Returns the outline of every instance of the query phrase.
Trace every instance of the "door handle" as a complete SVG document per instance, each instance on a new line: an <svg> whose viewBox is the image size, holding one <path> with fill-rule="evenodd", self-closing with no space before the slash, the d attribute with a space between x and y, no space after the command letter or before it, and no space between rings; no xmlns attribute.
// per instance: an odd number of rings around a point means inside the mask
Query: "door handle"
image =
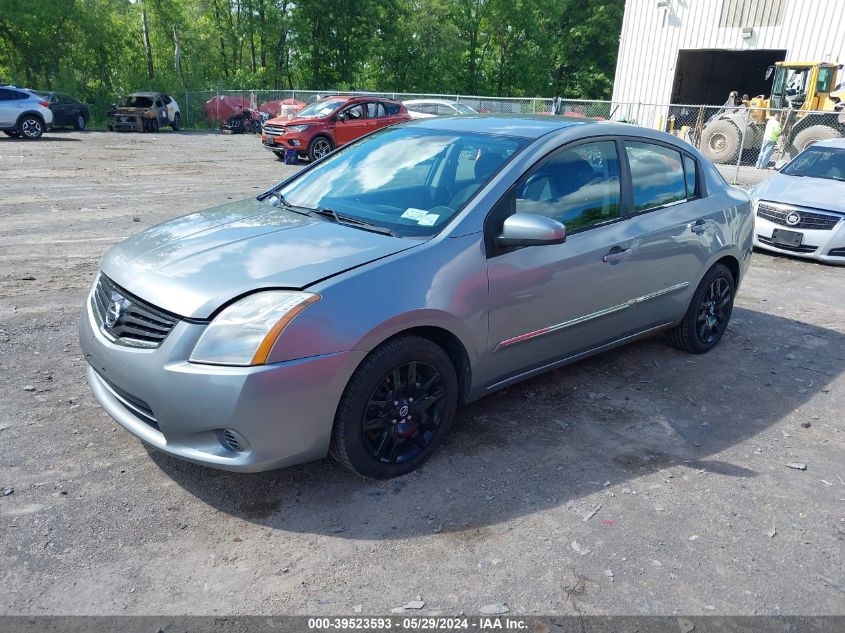
<svg viewBox="0 0 845 633"><path fill-rule="evenodd" d="M705 232L707 228L709 223L702 219L697 219L694 223L690 224L690 229L694 234L700 235Z"/></svg>
<svg viewBox="0 0 845 633"><path fill-rule="evenodd" d="M608 253L603 256L602 261L612 265L617 264L626 258L631 254L631 248L623 249L618 246L614 246Z"/></svg>

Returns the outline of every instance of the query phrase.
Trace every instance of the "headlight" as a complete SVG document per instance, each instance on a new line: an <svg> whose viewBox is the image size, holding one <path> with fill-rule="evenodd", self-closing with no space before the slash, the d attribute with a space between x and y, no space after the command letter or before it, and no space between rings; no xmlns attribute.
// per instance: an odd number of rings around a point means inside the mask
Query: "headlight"
<svg viewBox="0 0 845 633"><path fill-rule="evenodd" d="M304 125L300 125L286 126L286 130L290 132L298 133L304 131L310 126L306 124Z"/></svg>
<svg viewBox="0 0 845 633"><path fill-rule="evenodd" d="M277 338L289 323L303 310L311 304L319 300L319 295L303 292L274 290L258 292L245 297L228 306L213 319L201 336L190 357L191 362L199 363L243 366L264 364Z"/></svg>

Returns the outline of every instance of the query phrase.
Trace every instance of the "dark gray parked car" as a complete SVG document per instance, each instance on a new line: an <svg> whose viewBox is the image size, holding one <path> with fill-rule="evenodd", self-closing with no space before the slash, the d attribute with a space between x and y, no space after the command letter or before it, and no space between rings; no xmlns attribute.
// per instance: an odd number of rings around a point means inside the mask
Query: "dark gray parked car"
<svg viewBox="0 0 845 633"><path fill-rule="evenodd" d="M102 406L133 434L170 455L229 470L259 471L333 455L358 474L380 479L404 474L425 462L448 431L457 405L556 367L664 329L683 350L701 354L716 345L728 325L735 293L751 259L753 223L747 194L726 184L715 168L692 147L667 134L633 126L553 117L519 118L498 116L419 120L378 131L317 162L253 200L232 203L170 221L135 235L108 251L84 309L80 334L90 385Z"/></svg>

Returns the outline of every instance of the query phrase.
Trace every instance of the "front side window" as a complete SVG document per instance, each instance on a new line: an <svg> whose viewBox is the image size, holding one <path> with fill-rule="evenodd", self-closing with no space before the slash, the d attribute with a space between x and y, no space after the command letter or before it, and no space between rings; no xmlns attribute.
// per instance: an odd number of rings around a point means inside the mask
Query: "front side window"
<svg viewBox="0 0 845 633"><path fill-rule="evenodd" d="M402 236L427 236L438 232L506 162L528 143L526 139L452 131L429 130L421 128L386 128L335 153L282 188L280 192L289 205L310 209L329 208L340 214L394 230Z"/></svg>
<svg viewBox="0 0 845 633"><path fill-rule="evenodd" d="M574 147L560 149L520 179L516 186L515 212L544 215L565 224L570 232L619 218L621 200L618 156L614 141L598 141L580 144Z"/></svg>
<svg viewBox="0 0 845 633"><path fill-rule="evenodd" d="M833 69L829 67L820 67L818 71L817 84L816 91L826 93L831 91L833 78Z"/></svg>
<svg viewBox="0 0 845 633"><path fill-rule="evenodd" d="M634 211L639 212L687 199L687 182L680 152L662 146L649 143L625 141L625 147L631 173L633 192Z"/></svg>
<svg viewBox="0 0 845 633"><path fill-rule="evenodd" d="M344 110L341 114L342 117L349 121L359 120L364 118L365 114L364 105L362 104L358 104Z"/></svg>

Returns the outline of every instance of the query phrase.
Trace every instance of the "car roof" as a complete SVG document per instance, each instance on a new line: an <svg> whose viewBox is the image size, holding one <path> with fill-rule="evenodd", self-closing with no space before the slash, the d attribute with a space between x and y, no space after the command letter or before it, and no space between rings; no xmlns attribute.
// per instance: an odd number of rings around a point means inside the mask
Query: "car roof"
<svg viewBox="0 0 845 633"><path fill-rule="evenodd" d="M535 139L549 133L575 126L593 125L597 123L589 119L559 116L494 114L492 115L466 115L458 117L437 117L413 120L403 125L436 130L495 134Z"/></svg>
<svg viewBox="0 0 845 633"><path fill-rule="evenodd" d="M457 102L444 99L414 99L403 101L406 105L409 104L415 105L418 104L435 104L453 106Z"/></svg>
<svg viewBox="0 0 845 633"><path fill-rule="evenodd" d="M813 146L820 147L828 147L845 149L845 137L839 137L817 141Z"/></svg>
<svg viewBox="0 0 845 633"><path fill-rule="evenodd" d="M165 93L155 92L133 92L126 96L137 96L154 97Z"/></svg>

